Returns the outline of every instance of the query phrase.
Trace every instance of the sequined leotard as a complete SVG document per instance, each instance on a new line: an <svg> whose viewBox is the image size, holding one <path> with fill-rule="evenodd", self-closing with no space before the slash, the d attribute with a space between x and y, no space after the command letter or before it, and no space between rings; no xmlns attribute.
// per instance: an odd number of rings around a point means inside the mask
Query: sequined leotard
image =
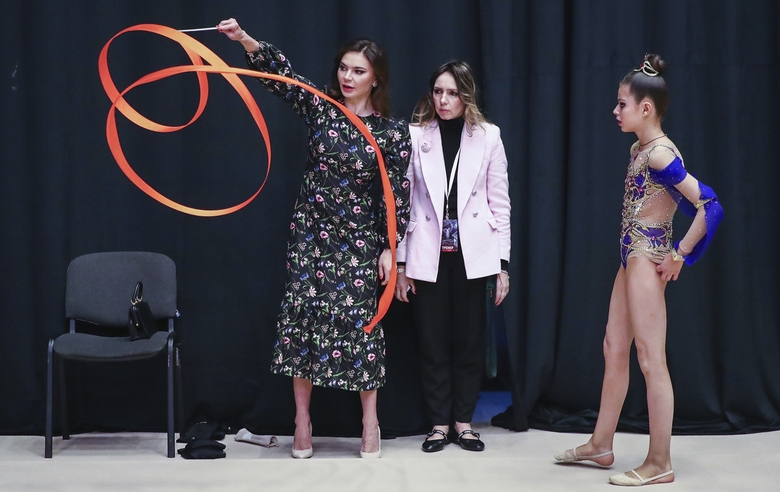
<svg viewBox="0 0 780 492"><path fill-rule="evenodd" d="M656 263L661 263L665 255L669 253L672 246L672 220L678 205L664 185L655 180L653 171L648 164L652 153L657 150L671 153L677 159L682 161L675 148L659 143L645 152L639 152L639 145L633 146L625 182L625 192L623 204L621 230L621 263L625 267L629 257L636 255L642 256Z"/></svg>

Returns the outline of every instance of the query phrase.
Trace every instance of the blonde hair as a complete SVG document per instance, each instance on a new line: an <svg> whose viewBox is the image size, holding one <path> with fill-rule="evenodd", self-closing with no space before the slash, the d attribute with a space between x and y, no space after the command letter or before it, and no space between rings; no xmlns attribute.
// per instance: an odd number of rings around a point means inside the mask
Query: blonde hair
<svg viewBox="0 0 780 492"><path fill-rule="evenodd" d="M460 100L465 104L463 116L469 130L473 127L489 123L477 105L477 89L471 67L465 61L451 61L439 67L432 75L429 81L429 91L421 99L415 107L412 117L412 123L425 126L435 120L437 115L433 99L433 91L436 80L444 73L450 73L455 80Z"/></svg>

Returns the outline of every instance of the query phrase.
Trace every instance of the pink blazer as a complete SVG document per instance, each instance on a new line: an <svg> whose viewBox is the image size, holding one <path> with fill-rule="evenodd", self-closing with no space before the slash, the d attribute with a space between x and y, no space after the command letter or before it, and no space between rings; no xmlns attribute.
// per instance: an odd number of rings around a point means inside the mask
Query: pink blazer
<svg viewBox="0 0 780 492"><path fill-rule="evenodd" d="M457 173L457 204L460 246L464 259L468 279L484 277L500 273L501 259L510 260L510 202L508 188L507 162L499 128L491 123L467 130L465 126L462 134L460 158ZM431 282L437 279L447 179L442 150L441 136L437 122L425 126L411 125L412 155L407 174L411 185L411 206L410 221L404 238L397 248L397 261L406 263L406 274L409 278Z"/></svg>

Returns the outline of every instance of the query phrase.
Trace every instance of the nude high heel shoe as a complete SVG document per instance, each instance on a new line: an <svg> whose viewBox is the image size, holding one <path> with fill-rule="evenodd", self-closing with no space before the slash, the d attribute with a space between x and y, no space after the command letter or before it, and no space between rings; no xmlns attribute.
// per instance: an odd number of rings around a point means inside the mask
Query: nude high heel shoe
<svg viewBox="0 0 780 492"><path fill-rule="evenodd" d="M297 450L293 446L292 451L292 457L296 459L306 459L312 457L313 453L313 447L305 448L307 449ZM309 427L310 435L312 435L312 426L310 422Z"/></svg>
<svg viewBox="0 0 780 492"><path fill-rule="evenodd" d="M379 426L377 426L377 431L379 439L379 449L375 452L365 452L361 449L360 453L360 457L363 458L380 458L381 456L381 432Z"/></svg>

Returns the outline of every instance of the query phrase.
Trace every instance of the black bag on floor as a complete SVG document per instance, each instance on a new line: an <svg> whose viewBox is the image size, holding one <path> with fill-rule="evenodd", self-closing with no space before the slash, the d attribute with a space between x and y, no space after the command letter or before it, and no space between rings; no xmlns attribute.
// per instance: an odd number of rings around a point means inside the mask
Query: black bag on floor
<svg viewBox="0 0 780 492"><path fill-rule="evenodd" d="M223 444L211 439L198 439L189 442L184 448L178 450L178 452L184 459L216 459L226 457L224 450L226 446Z"/></svg>
<svg viewBox="0 0 780 492"><path fill-rule="evenodd" d="M184 435L180 436L177 442L186 443L198 440L221 440L225 438L226 433L223 427L216 423L208 421L202 421L192 425Z"/></svg>

